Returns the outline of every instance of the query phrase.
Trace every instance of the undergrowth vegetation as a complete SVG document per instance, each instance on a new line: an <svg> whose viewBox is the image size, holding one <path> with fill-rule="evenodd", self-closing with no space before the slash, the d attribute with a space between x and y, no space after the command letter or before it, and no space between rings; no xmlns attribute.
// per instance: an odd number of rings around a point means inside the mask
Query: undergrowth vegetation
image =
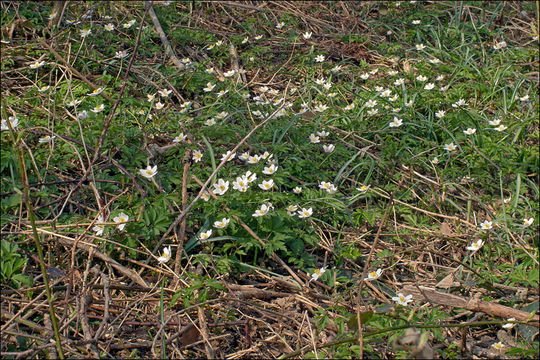
<svg viewBox="0 0 540 360"><path fill-rule="evenodd" d="M53 356L142 358L149 357L354 357L385 358L482 356L533 357L538 351L538 217L539 213L538 12L535 2L203 2L157 1L149 8L142 2L73 2L57 9L49 2L2 2L1 207L2 355L8 358ZM470 298L482 303L482 309L472 306Z"/></svg>

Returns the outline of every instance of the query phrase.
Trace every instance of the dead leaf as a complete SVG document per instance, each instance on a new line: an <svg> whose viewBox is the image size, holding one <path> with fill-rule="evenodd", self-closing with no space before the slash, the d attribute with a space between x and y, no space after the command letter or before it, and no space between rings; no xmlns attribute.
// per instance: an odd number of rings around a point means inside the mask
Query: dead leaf
<svg viewBox="0 0 540 360"><path fill-rule="evenodd" d="M180 343L181 341L181 346L187 346L194 343L199 339L200 333L198 329L193 324L189 324L185 330L183 332L181 336Z"/></svg>
<svg viewBox="0 0 540 360"><path fill-rule="evenodd" d="M449 223L445 222L443 222L440 227L440 232L441 230L442 235L447 236L453 236L454 234L454 233L451 228Z"/></svg>

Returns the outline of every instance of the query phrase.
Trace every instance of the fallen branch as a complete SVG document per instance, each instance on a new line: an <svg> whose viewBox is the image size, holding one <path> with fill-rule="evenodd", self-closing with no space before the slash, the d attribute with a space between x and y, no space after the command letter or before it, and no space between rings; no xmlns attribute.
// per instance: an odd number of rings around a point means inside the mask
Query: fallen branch
<svg viewBox="0 0 540 360"><path fill-rule="evenodd" d="M531 317L530 313L499 304L480 300L475 298L467 298L434 290L430 288L422 286L406 285L401 292L406 296L410 294L413 295L413 299L446 306L463 308L477 312L483 312L490 315L500 317L504 319L514 318L518 321L526 321L530 325L540 327L540 318L538 314Z"/></svg>
<svg viewBox="0 0 540 360"><path fill-rule="evenodd" d="M149 0L145 0L145 5L148 10L149 15L151 19L165 49L166 54L170 57L175 66L181 71L185 70L185 65L181 63L175 54L170 43L167 38L151 4Z"/></svg>

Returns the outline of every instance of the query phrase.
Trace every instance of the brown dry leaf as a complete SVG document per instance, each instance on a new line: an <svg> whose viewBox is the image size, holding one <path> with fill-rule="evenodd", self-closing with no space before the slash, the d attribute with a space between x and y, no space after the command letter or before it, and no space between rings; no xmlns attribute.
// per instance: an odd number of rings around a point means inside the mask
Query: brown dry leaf
<svg viewBox="0 0 540 360"><path fill-rule="evenodd" d="M456 273L459 268L459 267L453 271L440 281L436 285L437 288L442 288L447 289L451 287L455 287L460 285L460 282L456 281Z"/></svg>
<svg viewBox="0 0 540 360"><path fill-rule="evenodd" d="M193 324L189 324L182 334L181 337L180 341L182 346L186 346L195 343L198 339L200 335L200 333L198 329Z"/></svg>
<svg viewBox="0 0 540 360"><path fill-rule="evenodd" d="M441 223L440 230L442 234L442 235L447 236L453 236L454 234L454 233L451 228L450 224L446 222L442 222L444 223Z"/></svg>

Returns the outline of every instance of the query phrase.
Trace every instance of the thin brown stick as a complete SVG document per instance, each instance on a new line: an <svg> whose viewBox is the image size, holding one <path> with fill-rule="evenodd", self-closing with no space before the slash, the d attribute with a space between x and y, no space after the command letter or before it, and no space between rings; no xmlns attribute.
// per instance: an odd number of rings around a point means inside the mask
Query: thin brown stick
<svg viewBox="0 0 540 360"><path fill-rule="evenodd" d="M191 161L190 157L192 153L188 150L186 150L183 161L184 161L183 175L182 180L182 211L186 210L187 202L187 196L188 198L187 190L188 174ZM178 245L175 260L175 265L174 269L175 273L180 273L180 264L184 241L186 226L186 219L184 218L181 222L177 242L178 240Z"/></svg>

